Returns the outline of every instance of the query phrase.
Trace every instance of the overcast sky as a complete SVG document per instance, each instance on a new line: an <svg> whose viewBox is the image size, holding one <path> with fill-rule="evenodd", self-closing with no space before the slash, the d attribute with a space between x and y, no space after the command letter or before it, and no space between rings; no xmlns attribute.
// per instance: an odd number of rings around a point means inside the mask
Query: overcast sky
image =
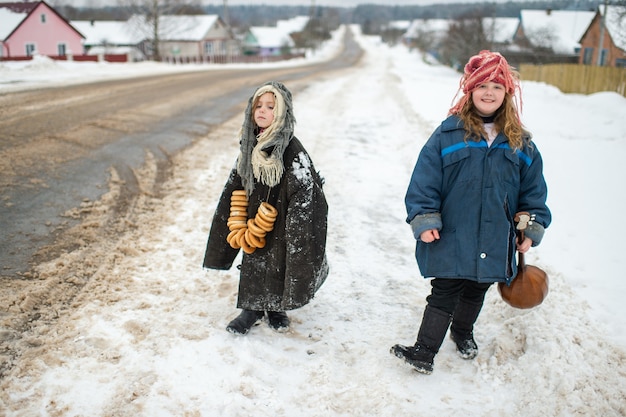
<svg viewBox="0 0 626 417"><path fill-rule="evenodd" d="M407 5L425 5L447 3L474 2L478 0L227 0L227 5L274 5L309 6L313 4L317 6L326 6L353 7L359 4ZM99 7L117 4L117 0L58 0L49 2L52 4L71 4L77 7L87 6L92 7ZM224 4L223 0L202 0L203 5L214 5L221 6Z"/></svg>

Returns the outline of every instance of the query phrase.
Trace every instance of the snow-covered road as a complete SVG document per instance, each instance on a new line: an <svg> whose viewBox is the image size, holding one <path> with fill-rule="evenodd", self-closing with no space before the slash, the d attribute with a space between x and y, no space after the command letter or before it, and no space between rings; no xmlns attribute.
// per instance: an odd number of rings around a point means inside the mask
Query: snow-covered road
<svg viewBox="0 0 626 417"><path fill-rule="evenodd" d="M328 247L331 274L312 303L291 313L292 330L282 335L261 324L244 337L235 337L223 329L236 314L237 269L225 272L201 270L201 260L213 210L239 148L235 136L241 122L238 116L175 158L174 176L164 185L164 199L147 195L130 231L85 288L71 313L62 317L43 339L31 341L37 348L20 362L3 382L0 404L7 416L304 416L412 416L433 417L462 415L501 416L622 416L626 414L626 347L605 333L609 324L598 321L549 250L533 249L527 260L549 270L552 289L544 305L529 311L514 310L502 302L492 287L475 331L481 354L472 362L459 359L450 340L444 343L431 376L417 374L387 352L393 343L413 344L430 284L420 277L413 255L414 240L405 222L404 193L420 147L445 114L458 84L458 74L447 68L423 63L417 54L379 44L375 38L358 37L368 51L360 66L309 86L294 98L297 132L323 176L330 209ZM534 86L525 100L527 106L554 93L548 86ZM557 152L540 134L545 126L533 125L539 149L552 156ZM48 274L75 261L72 253L41 269ZM548 185L556 189L566 180L551 175ZM589 148L573 142L568 152L589 152ZM615 113L626 109L624 100L614 99ZM611 151L624 155L623 138ZM563 238L547 231L546 240ZM143 176L152 173L148 162Z"/></svg>

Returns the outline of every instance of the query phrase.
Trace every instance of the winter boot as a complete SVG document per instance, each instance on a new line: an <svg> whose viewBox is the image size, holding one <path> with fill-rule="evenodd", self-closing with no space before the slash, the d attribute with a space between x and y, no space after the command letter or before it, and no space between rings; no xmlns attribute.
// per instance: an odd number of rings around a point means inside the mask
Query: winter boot
<svg viewBox="0 0 626 417"><path fill-rule="evenodd" d="M243 309L240 315L230 322L225 329L231 333L239 335L243 335L247 334L251 327L255 325L258 321L262 319L264 315L264 311L257 311Z"/></svg>
<svg viewBox="0 0 626 417"><path fill-rule="evenodd" d="M450 334L451 338L456 344L458 354L464 359L472 359L476 357L478 353L478 347L473 337L473 327L482 308L482 304L471 303L463 300L460 300L455 310L450 328Z"/></svg>
<svg viewBox="0 0 626 417"><path fill-rule="evenodd" d="M433 372L434 359L445 337L451 318L449 314L436 308L431 307L427 305L423 317L416 342L414 346L405 346L397 344L392 347L390 352L411 365L420 373L429 374Z"/></svg>
<svg viewBox="0 0 626 417"><path fill-rule="evenodd" d="M290 321L286 313L284 312L277 312L269 311L267 312L269 327L279 332L284 332L289 329Z"/></svg>

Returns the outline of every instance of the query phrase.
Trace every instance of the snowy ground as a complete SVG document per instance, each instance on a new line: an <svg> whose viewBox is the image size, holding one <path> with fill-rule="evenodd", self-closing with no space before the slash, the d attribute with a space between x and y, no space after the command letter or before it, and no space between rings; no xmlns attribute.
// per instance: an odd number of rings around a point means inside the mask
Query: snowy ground
<svg viewBox="0 0 626 417"><path fill-rule="evenodd" d="M428 64L402 47L388 48L373 38L357 37L368 51L360 67L317 83L295 97L296 131L324 176L330 209L328 245L331 274L312 303L291 313L292 331L280 335L262 324L245 337L235 337L223 329L236 314L237 271L204 271L200 267L212 214L224 182L237 154L236 132L242 120L237 117L179 156L173 178L166 185L167 197L153 203L112 256L110 269L90 280L71 315L61 317L35 360L19 365L3 383L0 405L7 416L352 416L626 416L626 324L622 299L626 291L618 249L626 230L622 217L626 152L626 99L616 94L567 95L540 83L524 83L524 119L543 155L554 219L541 246L528 253L527 262L543 267L550 274L550 293L543 305L531 310L515 310L502 302L495 287L490 290L475 332L481 353L473 362L460 359L449 339L444 343L431 376L419 375L387 352L394 343L413 344L430 284L420 277L413 255L414 241L405 219L403 196L419 149L446 113L460 77L450 69ZM52 273L62 260L41 267Z"/></svg>

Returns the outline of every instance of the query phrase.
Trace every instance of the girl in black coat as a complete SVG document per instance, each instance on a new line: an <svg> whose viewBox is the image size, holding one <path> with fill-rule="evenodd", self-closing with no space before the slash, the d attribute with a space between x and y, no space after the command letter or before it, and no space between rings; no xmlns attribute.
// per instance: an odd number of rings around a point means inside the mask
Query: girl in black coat
<svg viewBox="0 0 626 417"><path fill-rule="evenodd" d="M289 319L285 312L304 306L311 300L328 275L328 266L325 254L328 206L322 188L322 181L302 143L293 135L294 121L291 93L282 83L268 82L257 89L249 100L240 134L240 153L236 165L230 173L217 206L210 231L203 264L205 268L229 270L241 247L244 251L241 267L237 307L242 309L242 313L228 324L227 330L235 334L246 334L267 312L268 326L280 332L289 328ZM244 208L235 205L244 200ZM237 233L244 228L248 230L244 233Z"/></svg>

